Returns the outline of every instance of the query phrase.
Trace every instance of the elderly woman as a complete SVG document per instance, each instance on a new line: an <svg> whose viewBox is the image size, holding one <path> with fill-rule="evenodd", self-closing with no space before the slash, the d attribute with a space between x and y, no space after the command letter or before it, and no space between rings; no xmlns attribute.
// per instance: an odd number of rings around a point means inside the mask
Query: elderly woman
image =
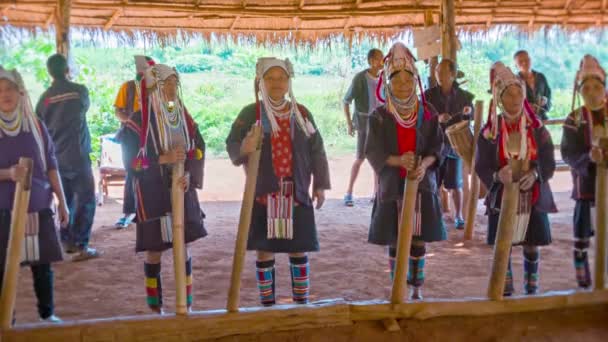
<svg viewBox="0 0 608 342"><path fill-rule="evenodd" d="M53 192L59 203L57 214L61 225L66 226L69 220L65 197L61 184L54 151L54 145L44 124L35 117L22 79L17 71L3 69L0 65L0 156L0 229L0 283L3 275L10 229L13 200L15 193L15 183L25 178L26 170L18 165L19 158L25 157L33 160L31 195L27 215L26 235L23 248L22 263L30 265L34 282L34 289L38 302L38 313L42 320L52 322L61 322L54 314L53 287L53 272L50 263L62 260L61 248L57 236L53 210Z"/></svg>
<svg viewBox="0 0 608 342"><path fill-rule="evenodd" d="M600 136L606 136L606 119L608 115L606 104L606 73L595 58L587 54L582 60L576 78L574 93L582 95L584 104L570 113L563 126L563 138L561 144L561 151L564 161L570 166L573 180L572 198L576 201L574 213L574 260L577 283L580 288L587 288L591 286L591 278L588 260L588 250L590 243L590 239L593 235L591 210L594 205L595 195L596 163L605 161L607 157L606 152L592 146L593 141Z"/></svg>
<svg viewBox="0 0 608 342"><path fill-rule="evenodd" d="M173 167L176 163L185 162L185 176L179 181L185 192L184 197L185 243L190 243L207 235L203 222L204 215L199 205L196 189L202 189L205 144L196 125L187 111L179 95L179 76L175 69L162 64L156 64L147 69L141 85L142 110L134 113L125 124L129 128L125 133L122 142L127 153L126 159L132 161L133 182L132 186L136 196L136 214L137 230L136 252L146 251L144 269L148 306L155 312L162 313L161 253L172 247L171 201L171 183ZM187 303L189 310L192 305L192 261L187 250L186 273Z"/></svg>
<svg viewBox="0 0 608 342"><path fill-rule="evenodd" d="M522 81L500 61L493 65L491 72L491 80L493 97L490 108L490 116L478 139L475 165L475 169L481 180L489 191L486 201L488 220L488 233L487 244L494 245L496 237L500 211L500 207L504 184L512 182L513 171L508 160L515 159L522 160L526 166L519 181L520 187L518 217L520 237L516 243L523 245L524 267L524 283L525 293L529 295L534 294L538 291L540 252L538 246L544 246L551 243L550 225L547 213L556 211L549 182L555 170L554 149L550 134L538 119L525 99L525 87ZM512 294L514 290L510 259L507 274L504 292L507 296ZM497 113L496 106L501 109L501 114Z"/></svg>
<svg viewBox="0 0 608 342"><path fill-rule="evenodd" d="M291 81L294 76L293 66L288 59L262 58L257 61L256 74L256 103L244 107L233 124L226 142L227 151L233 163L238 166L247 163L248 155L257 148L258 139L249 129L258 122L262 126L263 136L260 165L247 249L257 251L256 272L261 304L267 306L275 304L275 253L289 253L292 284L292 296L294 303L308 303L310 267L307 252L319 251L313 204L316 200L316 209L320 209L325 201L325 190L330 188L328 164L321 135L316 128L312 115L305 107L297 103L293 94ZM309 193L312 178L312 199Z"/></svg>
<svg viewBox="0 0 608 342"><path fill-rule="evenodd" d="M436 173L444 158L443 147L443 133L433 108L425 102L423 94L419 99L416 90L420 83L418 72L415 66L415 59L407 47L401 43L395 43L386 58L379 86L378 96L382 90L385 96L384 105L377 108L371 117L366 148L366 156L379 178L379 188L373 208L368 242L388 247L391 281L394 273L400 213L405 182L408 170L413 170L419 183L415 215L416 221L410 254L407 283L411 286L411 299L422 299L421 288L424 282L424 267L427 242L446 240L446 231L442 218L436 179Z"/></svg>

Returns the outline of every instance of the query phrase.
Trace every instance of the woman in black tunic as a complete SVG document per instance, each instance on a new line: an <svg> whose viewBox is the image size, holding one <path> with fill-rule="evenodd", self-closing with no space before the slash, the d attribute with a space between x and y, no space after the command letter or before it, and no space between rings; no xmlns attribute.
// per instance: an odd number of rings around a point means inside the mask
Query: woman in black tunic
<svg viewBox="0 0 608 342"><path fill-rule="evenodd" d="M493 64L491 72L491 79L493 99L490 108L490 116L478 139L475 164L475 170L489 191L485 201L488 217L488 235L487 242L491 245L495 244L503 187L503 183L511 182L512 172L508 159L520 159L529 163L529 169L520 180L520 205L526 204L529 219L523 240L519 244L523 245L524 265L524 285L526 294L535 294L538 290L540 254L538 246L544 246L551 243L550 225L547 213L556 211L549 182L555 170L554 149L550 134L537 118L525 99L525 88L523 82L500 62ZM514 290L510 258L504 293L510 296ZM517 141L517 148L519 152L515 153L507 147ZM495 105L503 112L498 116Z"/></svg>
<svg viewBox="0 0 608 342"><path fill-rule="evenodd" d="M391 281L394 273L400 213L407 169L412 169L417 160L421 160L415 171L419 184L416 208L416 221L409 262L408 283L411 288L411 299L422 299L421 288L424 282L425 243L446 240L446 231L442 218L436 179L436 171L444 158L443 147L443 134L434 111L425 101L423 96L419 100L415 88L420 85L418 74L413 56L407 47L401 43L396 43L387 55L379 89L385 93L385 104L377 108L371 118L365 155L379 177L379 189L373 206L369 237L369 243L388 246Z"/></svg>
<svg viewBox="0 0 608 342"><path fill-rule="evenodd" d="M275 253L289 253L292 281L292 295L294 303L307 303L309 294L309 264L307 252L319 251L313 204L316 199L316 209L320 209L325 199L325 190L330 188L328 164L321 135L316 129L312 115L305 107L296 103L291 87L291 80L294 74L291 62L274 58L260 58L256 68L256 97L261 99L243 109L233 124L226 142L227 151L233 163L238 166L247 163L247 156L256 149L257 140L250 132L251 127L257 123L262 125L263 137L261 156L247 249L257 251L256 272L261 304L267 306L275 304ZM313 199L309 194L312 176Z"/></svg>
<svg viewBox="0 0 608 342"><path fill-rule="evenodd" d="M126 159L134 161L131 164L133 175L132 189L135 193L137 233L136 252L146 251L144 268L148 306L155 312L162 313L162 305L161 260L162 252L172 247L171 203L171 184L173 165L179 162L185 162L185 174L180 183L185 190L184 203L185 243L190 243L207 235L203 222L204 215L200 207L196 190L202 188L205 144L196 125L188 113L179 95L179 77L175 69L161 64L152 65L146 72L141 87L142 110L134 113L125 124L127 128L121 142L125 145ZM192 305L192 260L187 250L186 273L186 289L188 310Z"/></svg>
<svg viewBox="0 0 608 342"><path fill-rule="evenodd" d="M563 136L561 144L561 153L564 160L571 168L573 183L572 198L576 201L574 213L574 261L577 283L580 288L589 288L591 284L591 277L588 260L588 251L590 240L594 233L593 228L594 223L591 212L594 205L595 197L596 163L606 160L606 152L592 146L594 135L603 129L604 131L602 135L606 135L606 121L608 114L605 91L606 73L593 56L586 55L581 62L576 78L575 93L581 93L584 104L570 113L563 126Z"/></svg>

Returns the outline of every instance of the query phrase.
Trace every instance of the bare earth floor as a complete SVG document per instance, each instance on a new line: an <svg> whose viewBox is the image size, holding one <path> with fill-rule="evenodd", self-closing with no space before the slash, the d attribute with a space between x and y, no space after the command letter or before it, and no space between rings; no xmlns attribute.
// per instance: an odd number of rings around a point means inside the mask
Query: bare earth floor
<svg viewBox="0 0 608 342"><path fill-rule="evenodd" d="M387 298L390 289L386 251L381 247L366 243L371 207L369 196L372 192L372 173L368 164L363 167L356 189L357 200L354 209L342 206L342 198L350 170L350 157L330 160L334 191L329 191L326 206L316 212L321 250L311 256L312 300L335 298L358 300ZM134 253L135 229L115 230L112 225L121 214L122 187L114 187L104 206L98 207L91 244L105 253L101 258L79 263L65 262L54 265L56 314L67 320L72 320L142 314L147 313L143 275L143 255ZM216 159L207 162L205 188L201 195L209 236L191 245L194 264L194 310L225 308L229 283L233 250L244 179L243 169L234 167L228 160ZM455 231L449 222L449 240L428 246L425 292L425 297L442 298L483 297L486 291L492 251L485 243L487 222L481 202L477 212L474 240L462 243L462 231ZM541 291L573 289L575 285L572 257L572 220L573 202L569 197L571 182L569 173L563 172L557 174L552 183L560 213L551 215L553 244L541 250ZM34 322L38 319L29 269L23 268L20 275L17 303L17 323ZM242 286L241 306L257 306L258 301L254 270L255 255L248 252ZM277 257L278 297L280 303L290 302L290 282L287 256L281 254ZM174 299L171 252L163 256L163 275L166 310L172 312ZM521 248L514 248L513 263L517 292L522 292L522 263Z"/></svg>

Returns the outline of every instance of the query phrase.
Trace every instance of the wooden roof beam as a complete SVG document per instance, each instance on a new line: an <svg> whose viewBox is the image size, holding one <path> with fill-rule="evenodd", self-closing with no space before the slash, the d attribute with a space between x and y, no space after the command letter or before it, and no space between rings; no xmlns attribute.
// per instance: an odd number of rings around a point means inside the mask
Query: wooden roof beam
<svg viewBox="0 0 608 342"><path fill-rule="evenodd" d="M0 10L0 17L4 17L8 15L8 11L9 11L11 7L10 5L7 5L3 6Z"/></svg>
<svg viewBox="0 0 608 342"><path fill-rule="evenodd" d="M601 7L602 12L605 12L608 4L608 0L602 0Z"/></svg>
<svg viewBox="0 0 608 342"><path fill-rule="evenodd" d="M572 5L573 1L574 0L567 0L565 4L564 8L567 12L569 10L571 5Z"/></svg>
<svg viewBox="0 0 608 342"><path fill-rule="evenodd" d="M104 26L104 31L108 31L123 13L123 10L121 9L117 9L112 16Z"/></svg>
<svg viewBox="0 0 608 342"><path fill-rule="evenodd" d="M300 0L299 7L299 9L302 9L305 5L305 0Z"/></svg>

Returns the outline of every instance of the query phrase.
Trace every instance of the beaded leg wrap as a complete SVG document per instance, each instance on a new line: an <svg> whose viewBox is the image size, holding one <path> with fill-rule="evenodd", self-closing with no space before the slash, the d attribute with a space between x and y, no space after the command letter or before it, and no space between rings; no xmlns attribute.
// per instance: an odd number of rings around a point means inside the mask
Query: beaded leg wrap
<svg viewBox="0 0 608 342"><path fill-rule="evenodd" d="M389 274L391 282L394 280L395 269L396 261L396 248L394 247L389 247L388 251L388 255L389 267L390 272Z"/></svg>
<svg viewBox="0 0 608 342"><path fill-rule="evenodd" d="M503 296L510 296L514 293L513 276L511 262L511 256L509 255L508 263L508 267L506 275L504 288L503 292Z"/></svg>
<svg viewBox="0 0 608 342"><path fill-rule="evenodd" d="M536 294L538 290L539 274L540 253L538 249L531 251L527 251L524 247L523 257L524 255L524 287L527 295Z"/></svg>
<svg viewBox="0 0 608 342"><path fill-rule="evenodd" d="M576 275L576 279L579 287L585 289L590 287L592 282L591 277L588 258L588 251L590 244L589 239L576 239L574 245L574 263Z"/></svg>
<svg viewBox="0 0 608 342"><path fill-rule="evenodd" d="M144 263L145 282L147 298L146 300L148 305L150 309L158 313L162 313L162 295L161 272L161 264L154 264Z"/></svg>
<svg viewBox="0 0 608 342"><path fill-rule="evenodd" d="M275 304L275 260L261 261L256 261L256 277L259 291L260 295L260 301L263 306L271 306Z"/></svg>
<svg viewBox="0 0 608 342"><path fill-rule="evenodd" d="M298 304L305 304L308 302L310 282L309 277L309 272L310 270L307 255L302 257L290 257L290 264L292 285L292 289L293 301Z"/></svg>
<svg viewBox="0 0 608 342"><path fill-rule="evenodd" d="M424 284L424 280L425 276L424 273L425 257L426 249L424 244L416 244L414 241L411 246L410 253L408 272L407 277L407 281L408 285L416 287L420 287Z"/></svg>
<svg viewBox="0 0 608 342"><path fill-rule="evenodd" d="M190 310L192 306L193 301L192 290L193 283L192 270L192 259L190 256L186 262L185 266L186 272L186 288L187 302L187 306L188 310Z"/></svg>

